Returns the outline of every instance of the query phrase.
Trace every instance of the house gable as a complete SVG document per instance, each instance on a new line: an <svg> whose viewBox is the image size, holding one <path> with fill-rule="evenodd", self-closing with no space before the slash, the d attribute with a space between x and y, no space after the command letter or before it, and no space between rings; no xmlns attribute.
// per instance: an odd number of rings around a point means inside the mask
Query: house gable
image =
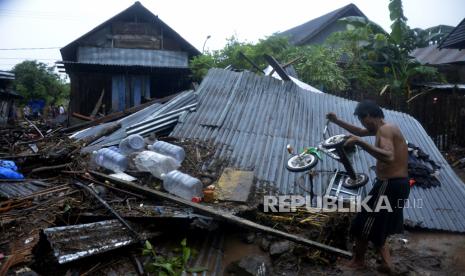
<svg viewBox="0 0 465 276"><path fill-rule="evenodd" d="M348 5L302 24L281 33L281 35L288 37L291 44L296 45L304 45L314 43L322 43L331 32L344 30L345 26L337 22L340 18L350 16L359 16L367 18L357 6L353 4Z"/></svg>
<svg viewBox="0 0 465 276"><path fill-rule="evenodd" d="M83 47L116 48L156 50L181 51L186 52L190 58L201 53L177 33L161 20L138 2L135 2L132 6L106 21L61 49L62 57L64 61L73 62L78 62L78 48Z"/></svg>

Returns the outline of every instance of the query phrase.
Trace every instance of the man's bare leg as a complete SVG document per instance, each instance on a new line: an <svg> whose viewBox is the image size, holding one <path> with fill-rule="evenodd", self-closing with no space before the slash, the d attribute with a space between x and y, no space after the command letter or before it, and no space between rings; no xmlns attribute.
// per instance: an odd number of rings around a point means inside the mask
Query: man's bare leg
<svg viewBox="0 0 465 276"><path fill-rule="evenodd" d="M356 239L354 248L353 253L353 257L348 266L354 268L364 268L365 266L365 254L367 249L368 243L368 241L359 239Z"/></svg>
<svg viewBox="0 0 465 276"><path fill-rule="evenodd" d="M378 269L379 270L382 272L389 273L392 271L392 265L389 247L387 244L385 244L377 249L380 254L382 263L381 264Z"/></svg>

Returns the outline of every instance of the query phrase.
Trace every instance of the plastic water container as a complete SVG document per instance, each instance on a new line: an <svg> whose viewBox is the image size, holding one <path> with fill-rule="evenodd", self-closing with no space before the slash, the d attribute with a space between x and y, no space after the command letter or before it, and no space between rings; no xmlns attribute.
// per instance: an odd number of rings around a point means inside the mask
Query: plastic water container
<svg viewBox="0 0 465 276"><path fill-rule="evenodd" d="M150 145L149 144L148 149L156 152L162 154L169 156L175 159L177 162L181 164L185 157L185 152L183 148L179 146L175 145L162 141L157 141Z"/></svg>
<svg viewBox="0 0 465 276"><path fill-rule="evenodd" d="M143 137L142 136L137 134L132 134L134 135L130 135L122 140L121 141L119 145L119 148L122 153L127 154L134 152L143 150L145 146L145 142Z"/></svg>
<svg viewBox="0 0 465 276"><path fill-rule="evenodd" d="M93 155L94 161L97 165L113 171L116 172L121 172L127 169L128 164L128 160L127 157L120 153L111 149L107 148L103 148L101 149L93 152Z"/></svg>
<svg viewBox="0 0 465 276"><path fill-rule="evenodd" d="M136 167L139 171L149 172L157 178L162 179L162 174L166 174L174 170L178 169L180 165L174 158L164 155L151 151L143 151L138 153L134 159L134 163Z"/></svg>
<svg viewBox="0 0 465 276"><path fill-rule="evenodd" d="M190 201L195 197L203 197L202 190L202 183L197 179L191 176L175 170L163 175L162 174L163 181L163 185L164 189L170 193Z"/></svg>

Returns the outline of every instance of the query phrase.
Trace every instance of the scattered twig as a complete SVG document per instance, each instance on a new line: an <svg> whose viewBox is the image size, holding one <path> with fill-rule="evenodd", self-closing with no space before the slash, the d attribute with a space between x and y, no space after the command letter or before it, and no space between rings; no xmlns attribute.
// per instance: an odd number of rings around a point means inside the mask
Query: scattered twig
<svg viewBox="0 0 465 276"><path fill-rule="evenodd" d="M36 173L41 172L52 170L61 169L66 167L72 164L73 163L67 163L65 164L58 165L52 166L46 166L37 168L32 170L31 173L32 174Z"/></svg>
<svg viewBox="0 0 465 276"><path fill-rule="evenodd" d="M38 129L36 125L26 118L24 118L38 133L43 139L44 136L40 130Z"/></svg>

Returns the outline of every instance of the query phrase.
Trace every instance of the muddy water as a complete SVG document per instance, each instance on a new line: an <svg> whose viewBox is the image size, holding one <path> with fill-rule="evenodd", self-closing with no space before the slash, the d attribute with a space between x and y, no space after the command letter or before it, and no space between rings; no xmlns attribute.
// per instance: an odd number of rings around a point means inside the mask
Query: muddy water
<svg viewBox="0 0 465 276"><path fill-rule="evenodd" d="M231 234L225 236L223 261L222 262L224 269L224 275L227 275L227 269L229 265L239 260L244 257L251 256L263 256L269 260L269 256L267 252L265 252L256 244L248 244L243 241L242 235L238 234Z"/></svg>
<svg viewBox="0 0 465 276"><path fill-rule="evenodd" d="M456 272L465 273L465 235L461 234L440 233L434 232L411 232L407 235L407 239L409 239L408 246L412 251L417 252L425 253L426 255L430 255L440 257L443 263L443 267L449 271Z"/></svg>

